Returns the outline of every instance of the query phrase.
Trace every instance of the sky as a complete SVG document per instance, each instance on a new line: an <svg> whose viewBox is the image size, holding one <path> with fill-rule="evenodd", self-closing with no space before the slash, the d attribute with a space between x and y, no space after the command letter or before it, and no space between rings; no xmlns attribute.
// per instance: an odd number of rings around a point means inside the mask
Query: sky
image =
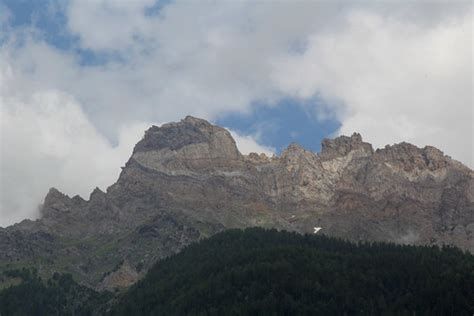
<svg viewBox="0 0 474 316"><path fill-rule="evenodd" d="M87 199L94 188L99 187L104 190L116 180L134 145L150 125L179 120L188 115L198 116L230 129L240 150L245 154L252 151L278 154L292 141L319 152L321 139L358 132L376 148L404 141L420 146L433 145L470 167L474 167L473 58L473 5L471 1L245 1L67 0L0 0L0 226L38 217L40 205L50 187L55 187L71 196L78 194Z"/></svg>

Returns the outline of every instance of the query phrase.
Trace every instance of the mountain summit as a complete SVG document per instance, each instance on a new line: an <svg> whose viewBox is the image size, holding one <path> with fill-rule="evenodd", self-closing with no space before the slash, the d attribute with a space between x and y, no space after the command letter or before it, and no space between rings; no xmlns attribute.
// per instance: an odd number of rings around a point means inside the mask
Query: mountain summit
<svg viewBox="0 0 474 316"><path fill-rule="evenodd" d="M96 188L87 201L78 196L71 198L52 188L44 200L41 220L28 221L0 230L0 268L35 265L43 275L51 275L54 271L69 272L85 284L102 290L133 284L157 260L177 252L190 243L227 229L258 226L311 234L315 232L355 241L378 241L422 245L452 245L474 253L474 173L469 168L450 158L434 147L419 148L406 142L375 150L358 134L323 140L321 154L314 153L292 143L280 156L268 157L263 154L241 155L229 131L203 120L189 116L179 122L150 127L135 147L118 180L104 192Z"/></svg>

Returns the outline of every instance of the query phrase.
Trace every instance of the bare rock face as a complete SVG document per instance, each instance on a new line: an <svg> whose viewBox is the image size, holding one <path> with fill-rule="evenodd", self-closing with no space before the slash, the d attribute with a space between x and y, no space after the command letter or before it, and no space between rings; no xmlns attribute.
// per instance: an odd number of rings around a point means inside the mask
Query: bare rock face
<svg viewBox="0 0 474 316"><path fill-rule="evenodd" d="M242 158L236 146L235 142L228 131L222 128L212 125L206 121L188 116L182 121L178 123L169 123L159 127L154 126L147 130L143 139L135 146L132 158L141 164L155 170L165 172L173 172L173 170L185 170L183 169L196 170L207 168L211 169L231 165Z"/></svg>
<svg viewBox="0 0 474 316"><path fill-rule="evenodd" d="M351 137L341 136L335 139L324 139L322 143L322 147L320 155L322 159L327 160L333 159L339 157L345 157L350 153L354 151L363 156L369 156L373 154L373 149L371 144L362 141L362 137L359 133L354 133Z"/></svg>
<svg viewBox="0 0 474 316"><path fill-rule="evenodd" d="M126 261L118 266L116 270L111 272L110 274L106 275L97 288L100 290L111 290L129 287L131 285L135 283L139 279L139 275L135 269Z"/></svg>
<svg viewBox="0 0 474 316"><path fill-rule="evenodd" d="M270 157L260 154L241 155L228 131L198 118L187 117L180 122L151 127L136 145L117 182L108 188L106 192L96 189L87 201L77 196L71 198L52 188L45 198L41 220L27 221L0 231L0 266L19 264L36 265L45 276L57 270L71 272L85 284L101 289L126 286L134 282L157 260L179 251L185 245L228 228L259 226L314 234L315 227L321 228L318 233L356 241L367 240L423 245L452 245L474 253L474 175L472 170L446 156L434 147L419 148L406 142L375 150L357 134L324 140L320 155L293 143L278 156Z"/></svg>

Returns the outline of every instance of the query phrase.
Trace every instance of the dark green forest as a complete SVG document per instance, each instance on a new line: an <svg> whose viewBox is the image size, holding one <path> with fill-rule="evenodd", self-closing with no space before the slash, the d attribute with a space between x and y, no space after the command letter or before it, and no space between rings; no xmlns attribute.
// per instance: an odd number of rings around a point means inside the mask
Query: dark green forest
<svg viewBox="0 0 474 316"><path fill-rule="evenodd" d="M472 315L474 311L474 256L454 248L421 247L374 243L356 244L324 236L308 235L252 228L244 230L229 230L189 246L178 254L158 262L141 281L117 296L106 292L100 294L76 284L70 276L57 274L52 280L44 281L31 272L17 271L27 275L22 276L23 283L11 286L0 292L0 315L90 315L94 314L127 315Z"/></svg>
<svg viewBox="0 0 474 316"><path fill-rule="evenodd" d="M55 273L52 278L45 281L38 276L35 269L23 269L4 272L2 278L7 279L21 279L21 283L7 288L0 292L0 315L36 315L40 316L59 315L99 315L104 314L109 303L113 298L112 293L98 293L91 289L77 284L69 274L63 274Z"/></svg>

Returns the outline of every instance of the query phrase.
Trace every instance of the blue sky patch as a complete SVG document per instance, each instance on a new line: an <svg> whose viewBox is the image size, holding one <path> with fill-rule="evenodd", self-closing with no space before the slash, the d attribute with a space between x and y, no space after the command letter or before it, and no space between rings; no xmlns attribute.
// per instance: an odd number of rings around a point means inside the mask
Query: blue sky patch
<svg viewBox="0 0 474 316"><path fill-rule="evenodd" d="M91 66L102 65L112 61L121 62L121 55L114 53L97 52L93 50L80 48L79 45L79 38L69 32L67 24L67 18L64 11L65 2L57 0L0 0L0 3L5 5L11 11L11 18L10 23L13 28L32 27L38 32L37 35L41 37L46 43L60 50L74 53L78 57L78 61L81 66Z"/></svg>
<svg viewBox="0 0 474 316"><path fill-rule="evenodd" d="M303 104L299 101L294 99L286 99L275 105L271 106L262 104L254 106L252 112L248 114L232 114L219 118L215 123L243 134L257 135L257 141L264 145L274 147L279 155L291 142L296 142L303 146L304 148L319 152L321 147L321 140L337 131L340 126L339 122L333 119L318 120L315 109L318 105L311 105Z"/></svg>

